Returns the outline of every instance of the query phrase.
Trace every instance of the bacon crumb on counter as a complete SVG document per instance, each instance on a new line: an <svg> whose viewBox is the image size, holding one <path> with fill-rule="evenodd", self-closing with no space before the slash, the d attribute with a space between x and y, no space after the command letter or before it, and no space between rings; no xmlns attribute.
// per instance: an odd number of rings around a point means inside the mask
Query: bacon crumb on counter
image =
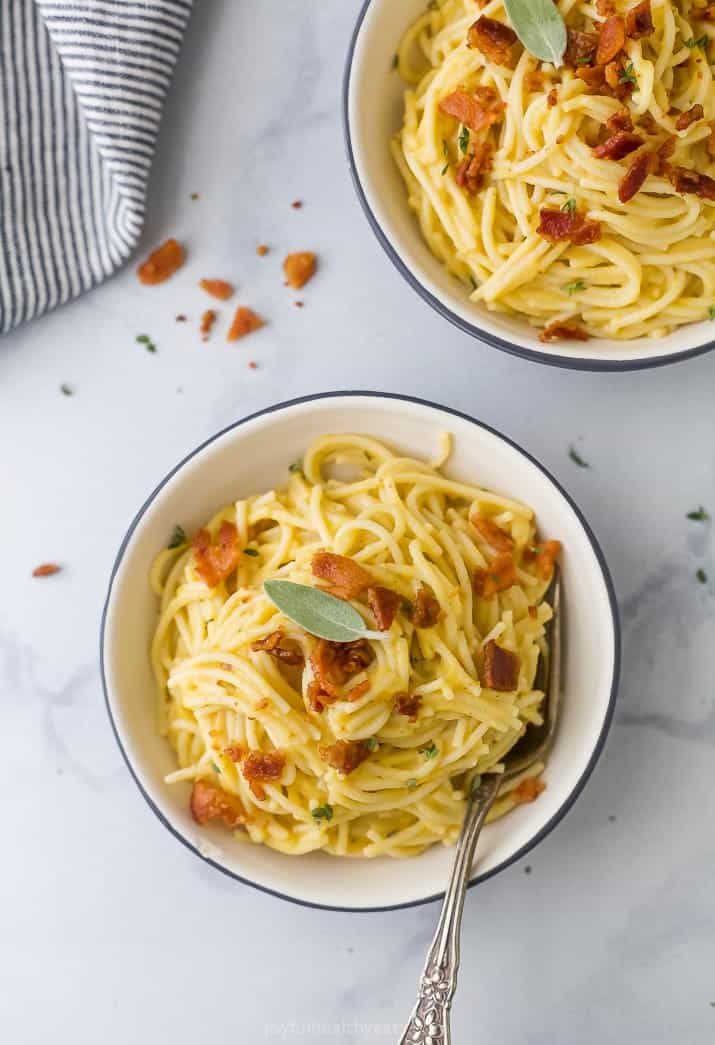
<svg viewBox="0 0 715 1045"><path fill-rule="evenodd" d="M484 670L485 686L500 692L510 692L517 689L521 660L517 654L505 649L497 644L494 640L490 640L484 647Z"/></svg>
<svg viewBox="0 0 715 1045"><path fill-rule="evenodd" d="M274 751L265 753L251 750L241 764L241 771L244 777L249 783L249 788L256 798L261 801L266 799L266 792L262 785L263 782L279 780L285 767L285 756L282 752Z"/></svg>
<svg viewBox="0 0 715 1045"><path fill-rule="evenodd" d="M293 666L303 663L304 658L302 652L294 647L282 645L284 636L282 631L276 630L266 637L251 643L250 649L255 652L265 652L275 658L289 665Z"/></svg>
<svg viewBox="0 0 715 1045"><path fill-rule="evenodd" d="M631 113L627 106L623 106L608 118L606 122L608 129L615 133L619 131L633 131L633 125Z"/></svg>
<svg viewBox="0 0 715 1045"><path fill-rule="evenodd" d="M676 130L681 131L688 129L694 123L704 118L704 110L702 105L698 103L694 105L689 109L679 114L675 121L675 126Z"/></svg>
<svg viewBox="0 0 715 1045"><path fill-rule="evenodd" d="M458 120L470 130L479 131L487 128L502 118L505 106L494 89L488 86L478 87L472 92L467 92L462 86L439 101L439 111Z"/></svg>
<svg viewBox="0 0 715 1045"><path fill-rule="evenodd" d="M264 244L259 244L256 248L257 255L262 257L267 255L269 253L269 249L268 245Z"/></svg>
<svg viewBox="0 0 715 1045"><path fill-rule="evenodd" d="M601 227L598 221L586 219L582 214L547 208L541 208L540 213L540 223L536 231L539 235L553 243L568 241L576 245L584 245L592 243L601 238Z"/></svg>
<svg viewBox="0 0 715 1045"><path fill-rule="evenodd" d="M600 42L598 33L567 29L567 46L564 55L564 64L577 67L593 58Z"/></svg>
<svg viewBox="0 0 715 1045"><path fill-rule="evenodd" d="M512 793L512 797L516 804L521 804L533 802L546 790L546 785L544 781L539 778L531 777L524 780L516 787Z"/></svg>
<svg viewBox="0 0 715 1045"><path fill-rule="evenodd" d="M373 583L369 573L354 560L349 557L325 551L319 551L312 558L311 569L314 576L327 582L332 589L336 589L340 596L346 599L354 599Z"/></svg>
<svg viewBox="0 0 715 1045"><path fill-rule="evenodd" d="M367 759L370 753L370 747L366 741L351 741L339 740L331 745L318 747L320 758L343 775L347 775L354 771L359 765Z"/></svg>
<svg viewBox="0 0 715 1045"><path fill-rule="evenodd" d="M592 150L594 157L601 159L619 160L640 147L645 141L637 134L624 130L617 132Z"/></svg>
<svg viewBox="0 0 715 1045"><path fill-rule="evenodd" d="M249 818L241 802L238 797L205 780L196 780L193 786L190 808L194 820L204 826L209 820L219 818L230 828L235 828L248 822Z"/></svg>
<svg viewBox="0 0 715 1045"><path fill-rule="evenodd" d="M202 314L200 326L200 332L204 340L208 340L209 335L217 317L215 310L209 309Z"/></svg>
<svg viewBox="0 0 715 1045"><path fill-rule="evenodd" d="M588 334L577 324L560 321L554 321L546 326L539 336L539 340L545 343L556 340L577 340L584 341L588 340Z"/></svg>
<svg viewBox="0 0 715 1045"><path fill-rule="evenodd" d="M177 314L175 318L175 321L180 322L186 322L188 317L184 314Z"/></svg>
<svg viewBox="0 0 715 1045"><path fill-rule="evenodd" d="M483 539L497 552L511 552L514 546L514 542L511 536L489 518L475 514L470 516L470 521Z"/></svg>
<svg viewBox="0 0 715 1045"><path fill-rule="evenodd" d="M249 361L248 366L249 368L254 370L258 368L258 366L257 362L253 361Z"/></svg>
<svg viewBox="0 0 715 1045"><path fill-rule="evenodd" d="M367 590L368 604L376 620L378 630L383 631L389 630L403 601L402 596L393 590L380 586L370 586Z"/></svg>
<svg viewBox="0 0 715 1045"><path fill-rule="evenodd" d="M516 584L518 579L515 565L511 553L505 552L496 557L486 568L477 567L473 574L473 588L477 596L484 599L489 599L501 591L506 590Z"/></svg>
<svg viewBox="0 0 715 1045"><path fill-rule="evenodd" d="M626 13L626 35L632 39L639 39L651 34L654 30L654 24L652 19L651 4L651 0L644 0L636 6Z"/></svg>
<svg viewBox="0 0 715 1045"><path fill-rule="evenodd" d="M44 563L34 568L32 572L32 577L44 577L53 575L60 572L61 568L59 565L52 563Z"/></svg>
<svg viewBox="0 0 715 1045"><path fill-rule="evenodd" d="M291 207L294 209L300 209L303 207L303 203L301 200L297 199L291 203Z"/></svg>
<svg viewBox="0 0 715 1045"><path fill-rule="evenodd" d="M301 300L297 300L294 302L294 306L298 308L304 308L305 304L305 302Z"/></svg>
<svg viewBox="0 0 715 1045"><path fill-rule="evenodd" d="M600 25L598 45L596 53L596 65L606 66L614 60L623 48L626 41L626 24L622 15L613 15Z"/></svg>
<svg viewBox="0 0 715 1045"><path fill-rule="evenodd" d="M460 162L455 172L455 179L458 186L473 194L479 190L483 182L483 175L491 169L492 163L493 145L488 142L474 143L471 153Z"/></svg>
<svg viewBox="0 0 715 1045"><path fill-rule="evenodd" d="M227 334L227 340L230 342L236 341L265 325L265 321L250 308L243 306L239 306L236 311L230 328Z"/></svg>
<svg viewBox="0 0 715 1045"><path fill-rule="evenodd" d="M220 300L227 300L234 294L234 288L232 284L222 279L212 279L204 278L199 281L199 287L212 296Z"/></svg>
<svg viewBox="0 0 715 1045"><path fill-rule="evenodd" d="M170 278L182 265L184 261L184 253L183 248L177 240L171 238L152 252L147 259L138 267L137 272L140 282L146 285L155 285L163 282Z"/></svg>
<svg viewBox="0 0 715 1045"><path fill-rule="evenodd" d="M618 190L618 196L621 203L627 203L639 192L650 172L653 164L653 155L646 152L642 152L633 158L619 183Z"/></svg>
<svg viewBox="0 0 715 1045"><path fill-rule="evenodd" d="M193 558L196 571L209 588L213 588L221 581L226 579L237 566L239 557L238 534L236 526L228 521L224 521L219 528L216 544L212 544L209 532L205 529L199 530L192 541Z"/></svg>
<svg viewBox="0 0 715 1045"><path fill-rule="evenodd" d="M295 289L300 289L314 276L317 268L317 256L312 252L305 251L288 254L283 263L283 268L286 279L288 285Z"/></svg>
<svg viewBox="0 0 715 1045"><path fill-rule="evenodd" d="M512 65L512 48L518 39L516 33L509 27L497 20L482 15L468 30L468 46L477 49L489 60L499 65L508 66Z"/></svg>
<svg viewBox="0 0 715 1045"><path fill-rule="evenodd" d="M394 709L395 713L407 716L409 720L413 722L417 720L418 714L422 701L421 696L404 692L400 692L395 695L394 700Z"/></svg>
<svg viewBox="0 0 715 1045"><path fill-rule="evenodd" d="M422 584L417 593L411 615L411 621L415 628L422 629L434 627L439 621L441 614L441 608L439 602L427 586Z"/></svg>
<svg viewBox="0 0 715 1045"><path fill-rule="evenodd" d="M542 580L547 581L551 579L555 561L561 551L562 545L559 540L546 540L524 550L523 559L525 564L533 565L537 574Z"/></svg>

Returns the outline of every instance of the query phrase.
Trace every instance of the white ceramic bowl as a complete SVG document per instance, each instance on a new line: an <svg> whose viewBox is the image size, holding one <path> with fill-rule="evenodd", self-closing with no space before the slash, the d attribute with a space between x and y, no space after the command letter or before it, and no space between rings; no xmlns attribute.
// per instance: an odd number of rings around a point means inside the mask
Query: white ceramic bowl
<svg viewBox="0 0 715 1045"><path fill-rule="evenodd" d="M407 281L434 309L464 331L497 348L541 362L578 369L609 370L635 369L666 364L700 354L714 347L713 326L709 321L688 325L663 338L623 341L593 338L586 342L540 343L537 332L526 321L493 313L483 306L469 302L463 285L434 257L423 239L416 219L408 207L404 183L390 152L389 140L402 124L404 84L391 67L396 47L407 27L425 8L425 0L366 0L359 16L348 55L344 83L344 126L349 164L359 199L379 242Z"/></svg>
<svg viewBox="0 0 715 1045"><path fill-rule="evenodd" d="M410 454L429 458L437 449L439 432L452 432L455 450L446 470L450 474L522 499L536 510L542 533L562 539L565 646L563 710L557 739L546 770L547 789L534 804L524 805L484 830L479 843L473 883L491 875L524 854L551 830L576 800L600 753L613 711L619 667L619 637L616 605L608 571L595 539L577 508L541 466L507 439L470 417L421 401L375 393L338 393L301 399L273 407L237 422L198 448L164 478L135 517L120 548L112 574L102 622L101 657L105 696L114 731L132 775L155 813L177 838L222 871L260 888L302 903L342 909L377 909L413 904L437 897L446 883L453 850L438 846L411 860L339 858L317 853L293 858L264 847L238 842L219 825L198 829L189 812L190 785L165 785L162 777L176 766L169 744L155 733L155 692L148 651L158 608L148 582L149 567L178 520L190 534L226 502L285 483L288 465L317 434L342 431L370 434Z"/></svg>

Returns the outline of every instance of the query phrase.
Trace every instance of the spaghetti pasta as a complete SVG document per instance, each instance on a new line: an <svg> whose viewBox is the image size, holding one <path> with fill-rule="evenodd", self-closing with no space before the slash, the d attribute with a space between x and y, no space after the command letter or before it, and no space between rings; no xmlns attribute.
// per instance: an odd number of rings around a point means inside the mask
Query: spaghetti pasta
<svg viewBox="0 0 715 1045"><path fill-rule="evenodd" d="M560 0L559 7L570 34L564 65L558 67L538 60L516 43L506 64L474 35L475 18L510 25L502 0L438 0L409 27L397 51L397 69L410 86L405 92L403 125L391 146L425 239L434 254L469 288L469 299L493 311L524 316L532 326L547 328L542 340L563 336L616 338L659 337L686 323L714 317L715 293L715 156L713 71L714 7L703 0ZM568 229L546 236L541 216L545 210L594 223L593 239L568 236ZM614 33L600 46L609 20Z"/></svg>
<svg viewBox="0 0 715 1045"><path fill-rule="evenodd" d="M192 781L194 814L199 823L218 815L241 837L295 855L318 849L347 856L410 856L437 842L454 843L463 819L467 790L475 773L500 770L502 760L530 723L540 724L543 694L534 683L551 609L544 599L559 542L537 544L532 510L515 500L447 477L434 465L398 455L372 437L340 434L317 438L288 476L285 487L240 500L220 510L191 543L160 552L151 573L161 604L151 654L158 688L160 727L176 754L178 766L166 782ZM276 609L262 586L270 578L342 589L370 628L382 628L381 638L346 644L321 642ZM540 793L542 764L505 785L491 813L495 817ZM437 463L445 461L450 448L446 439Z"/></svg>

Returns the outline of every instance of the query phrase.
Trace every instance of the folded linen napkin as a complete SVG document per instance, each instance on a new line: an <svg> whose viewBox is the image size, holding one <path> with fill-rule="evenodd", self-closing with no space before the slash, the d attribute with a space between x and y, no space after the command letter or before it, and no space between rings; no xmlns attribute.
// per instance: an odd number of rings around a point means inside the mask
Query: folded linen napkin
<svg viewBox="0 0 715 1045"><path fill-rule="evenodd" d="M143 225L147 183L164 101L194 0L0 0L0 334L94 287L124 263L136 245Z"/></svg>

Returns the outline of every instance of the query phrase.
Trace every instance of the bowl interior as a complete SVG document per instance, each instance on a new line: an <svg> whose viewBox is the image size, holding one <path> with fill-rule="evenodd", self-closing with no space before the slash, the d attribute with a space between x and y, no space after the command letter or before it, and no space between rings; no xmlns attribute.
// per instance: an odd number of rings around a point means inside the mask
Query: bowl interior
<svg viewBox="0 0 715 1045"><path fill-rule="evenodd" d="M416 218L408 207L404 183L389 149L389 140L402 124L404 83L391 66L396 47L409 24L425 10L424 0L367 0L353 42L346 82L346 128L354 175L378 236L405 276L434 307L477 336L498 339L507 348L516 346L542 360L577 366L594 361L600 366L637 366L646 360L666 362L671 356L707 348L714 334L709 322L691 324L660 339L640 339L627 342L605 338L579 342L541 343L537 332L524 320L489 311L484 305L469 303L464 286L434 257L421 236Z"/></svg>
<svg viewBox="0 0 715 1045"><path fill-rule="evenodd" d="M439 432L452 432L455 448L446 471L454 477L474 481L522 499L536 510L541 532L564 542L565 665L562 722L545 777L549 786L537 802L521 807L483 831L475 870L479 876L492 872L537 840L574 798L593 764L609 719L617 662L615 624L607 582L596 551L575 510L553 481L520 451L489 430L460 415L414 401L361 394L298 401L239 423L194 453L163 482L137 518L122 549L110 589L102 640L104 679L109 709L120 744L142 790L169 827L203 856L221 868L259 886L300 901L344 908L384 907L423 900L443 891L453 851L438 846L409 861L340 859L320 853L294 858L236 840L219 826L198 829L189 814L189 785L164 785L162 776L176 766L167 742L155 733L155 693L148 652L158 606L147 581L151 562L178 522L191 533L227 501L284 484L289 465L317 433L349 431L372 435L409 454L428 459L437 449Z"/></svg>

